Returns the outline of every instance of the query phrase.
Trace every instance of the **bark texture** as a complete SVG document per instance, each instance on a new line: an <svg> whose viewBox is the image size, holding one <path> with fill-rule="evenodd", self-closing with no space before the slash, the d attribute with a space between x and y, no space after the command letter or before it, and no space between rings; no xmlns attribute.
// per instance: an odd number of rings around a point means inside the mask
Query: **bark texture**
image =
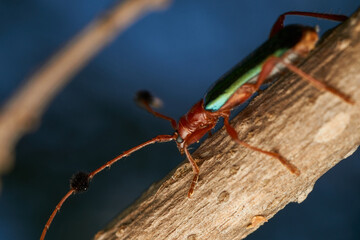
<svg viewBox="0 0 360 240"><path fill-rule="evenodd" d="M200 166L200 179L191 200L186 197L192 177L191 166L186 160L160 182L155 184L132 205L111 222L107 227L96 234L95 239L99 240L110 239L131 239L135 240L156 239L218 239L225 240L242 239L255 230L265 221L269 219L291 202L301 203L312 190L316 180L340 161L353 153L360 143L360 16L359 12L331 33L310 55L300 68L351 97L357 103L353 105L347 104L330 94L314 88L294 74L286 73L273 85L254 99L250 105L231 122L238 132L241 139L253 145L264 149L278 152L301 170L300 176L293 175L275 159L239 146L231 140L227 133L222 129L205 141L193 155Z"/></svg>

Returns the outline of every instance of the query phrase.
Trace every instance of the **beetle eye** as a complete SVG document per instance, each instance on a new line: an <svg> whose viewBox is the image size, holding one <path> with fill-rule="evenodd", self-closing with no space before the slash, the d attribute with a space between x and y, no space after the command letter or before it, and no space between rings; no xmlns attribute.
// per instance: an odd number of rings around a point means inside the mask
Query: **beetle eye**
<svg viewBox="0 0 360 240"><path fill-rule="evenodd" d="M181 137L182 136L178 136L176 139L176 142L181 143L184 141Z"/></svg>

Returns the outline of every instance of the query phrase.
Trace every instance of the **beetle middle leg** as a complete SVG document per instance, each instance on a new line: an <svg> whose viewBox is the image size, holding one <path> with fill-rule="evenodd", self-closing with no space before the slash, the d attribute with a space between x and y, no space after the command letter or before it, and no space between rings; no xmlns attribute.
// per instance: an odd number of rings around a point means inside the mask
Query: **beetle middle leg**
<svg viewBox="0 0 360 240"><path fill-rule="evenodd" d="M298 176L300 175L300 171L296 166L292 164L287 160L279 154L274 152L264 150L253 146L247 143L240 140L237 133L235 129L230 125L228 116L224 116L224 123L226 130L233 140L239 144L250 149L267 155L277 159L292 173Z"/></svg>

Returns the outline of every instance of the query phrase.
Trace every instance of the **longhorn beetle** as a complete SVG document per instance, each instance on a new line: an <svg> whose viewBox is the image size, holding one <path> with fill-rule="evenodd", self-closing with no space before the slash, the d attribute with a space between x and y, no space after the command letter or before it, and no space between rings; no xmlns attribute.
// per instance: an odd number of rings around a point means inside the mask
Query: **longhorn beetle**
<svg viewBox="0 0 360 240"><path fill-rule="evenodd" d="M296 175L300 174L299 169L279 154L258 148L240 140L236 131L229 123L229 118L231 110L249 99L259 88L266 79L285 67L297 74L317 88L331 93L347 103L355 104L350 98L331 87L307 74L294 65L295 60L306 56L315 46L318 40L317 29L312 27L297 25L284 26L285 15L298 15L315 17L338 21L344 21L348 18L343 15L327 14L292 11L280 15L273 26L268 40L256 50L217 81L201 100L194 105L178 122L172 118L159 113L151 108L155 98L147 91L138 92L137 99L145 108L149 112L155 116L169 121L175 131L172 135L160 135L124 152L90 173L80 172L74 175L70 182L70 190L59 202L45 225L40 239L44 239L47 231L53 219L65 201L74 193L86 191L93 177L119 160L144 147L153 143L175 141L181 154L185 154L191 165L194 174L188 193L188 198L192 195L199 176L199 168L189 152L188 147L192 144L198 142L205 134L210 132L215 126L221 116L224 120L225 129L234 141L243 146L279 160L290 172Z"/></svg>

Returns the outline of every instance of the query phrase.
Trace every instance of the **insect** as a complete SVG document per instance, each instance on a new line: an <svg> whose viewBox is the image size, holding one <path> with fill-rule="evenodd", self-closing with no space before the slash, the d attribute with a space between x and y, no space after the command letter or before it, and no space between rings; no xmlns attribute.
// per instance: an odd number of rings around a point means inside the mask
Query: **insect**
<svg viewBox="0 0 360 240"><path fill-rule="evenodd" d="M135 99L149 112L155 116L169 121L175 132L171 135L159 135L152 139L147 141L124 152L90 173L80 172L74 175L70 182L70 190L59 202L45 225L40 239L44 239L47 231L55 216L67 199L74 193L86 191L90 182L96 175L112 165L119 160L144 147L153 143L175 141L181 154L185 154L192 167L193 176L188 193L189 199L193 193L199 176L200 170L187 147L197 142L214 128L220 118L224 119L225 129L234 141L243 146L279 160L290 172L296 175L300 175L300 170L278 153L264 150L249 144L240 140L236 131L229 123L229 119L231 110L246 101L256 92L266 79L285 68L297 74L320 90L328 91L347 103L351 104L355 103L347 96L307 74L294 65L295 60L306 56L315 46L319 38L315 28L299 25L289 25L284 27L285 15L299 15L323 18L338 21L344 21L348 18L342 15L326 14L292 11L282 14L275 23L270 33L270 38L255 51L217 81L202 99L198 102L177 122L172 118L153 110L155 99L148 91L140 91Z"/></svg>

